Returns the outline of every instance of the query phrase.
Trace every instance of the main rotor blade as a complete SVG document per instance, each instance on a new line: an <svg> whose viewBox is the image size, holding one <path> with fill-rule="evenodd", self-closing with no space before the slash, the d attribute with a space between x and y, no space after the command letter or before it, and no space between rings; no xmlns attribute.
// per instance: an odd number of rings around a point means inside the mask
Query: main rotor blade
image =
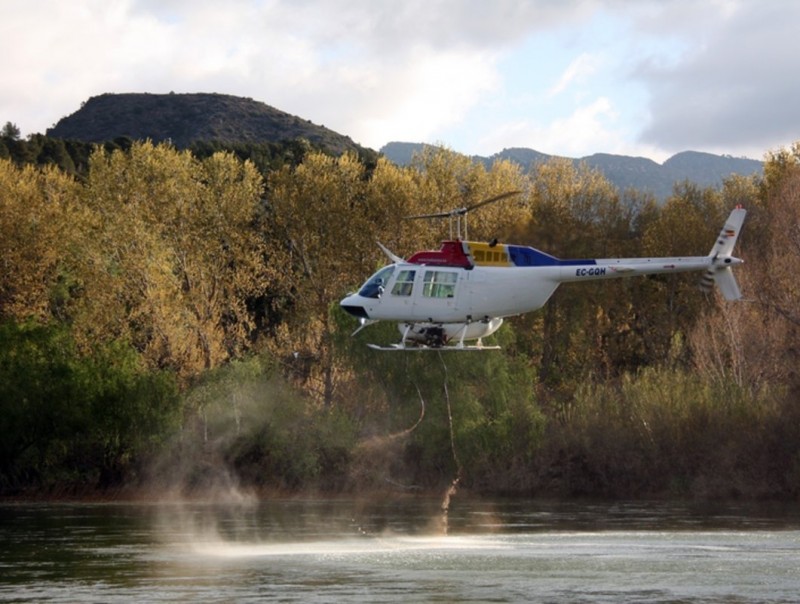
<svg viewBox="0 0 800 604"><path fill-rule="evenodd" d="M403 219L421 219L442 218L446 218L451 216L453 212L442 212L438 213L426 214L407 216Z"/></svg>
<svg viewBox="0 0 800 604"><path fill-rule="evenodd" d="M463 214L483 206L521 193L522 192L518 190L501 193L493 197L483 200L465 208L458 211Z"/></svg>
<svg viewBox="0 0 800 604"><path fill-rule="evenodd" d="M476 203L469 206L457 208L447 211L435 213L415 215L404 217L407 219L420 219L443 218L466 215L468 212L483 206L521 193L521 191L516 190L514 191L508 191Z"/></svg>

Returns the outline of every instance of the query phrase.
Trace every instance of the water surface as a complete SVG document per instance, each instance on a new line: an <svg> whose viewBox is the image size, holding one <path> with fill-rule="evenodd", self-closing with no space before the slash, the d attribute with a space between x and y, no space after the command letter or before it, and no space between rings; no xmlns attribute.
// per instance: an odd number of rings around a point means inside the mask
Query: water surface
<svg viewBox="0 0 800 604"><path fill-rule="evenodd" d="M673 503L589 503L465 501L455 497L445 523L438 501L406 499L379 503L348 501L291 501L220 504L12 504L0 506L0 601L31 602L229 602L233 601L328 602L797 602L800 598L800 513L796 506L696 505Z"/></svg>

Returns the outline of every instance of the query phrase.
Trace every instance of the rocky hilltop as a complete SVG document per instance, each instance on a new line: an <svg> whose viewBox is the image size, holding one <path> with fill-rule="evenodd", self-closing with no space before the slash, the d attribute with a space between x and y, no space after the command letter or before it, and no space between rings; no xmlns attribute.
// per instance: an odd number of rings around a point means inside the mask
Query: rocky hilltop
<svg viewBox="0 0 800 604"><path fill-rule="evenodd" d="M62 119L46 133L48 137L96 142L104 142L124 137L136 140L150 139L155 142L170 141L178 148L185 148L198 141L215 141L227 143L259 143L306 139L315 146L338 155L348 150L359 152L365 150L349 138L324 127L252 99L214 93L170 94L127 93L123 94L105 94L89 98L78 111Z"/></svg>

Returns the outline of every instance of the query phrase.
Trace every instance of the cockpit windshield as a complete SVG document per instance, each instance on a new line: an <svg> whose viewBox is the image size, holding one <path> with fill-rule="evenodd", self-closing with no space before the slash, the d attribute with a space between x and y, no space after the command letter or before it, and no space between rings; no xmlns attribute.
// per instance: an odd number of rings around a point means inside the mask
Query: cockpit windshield
<svg viewBox="0 0 800 604"><path fill-rule="evenodd" d="M365 283L358 292L362 297L378 298L382 295L391 276L395 268L395 265L390 265L383 268L376 273L368 280Z"/></svg>

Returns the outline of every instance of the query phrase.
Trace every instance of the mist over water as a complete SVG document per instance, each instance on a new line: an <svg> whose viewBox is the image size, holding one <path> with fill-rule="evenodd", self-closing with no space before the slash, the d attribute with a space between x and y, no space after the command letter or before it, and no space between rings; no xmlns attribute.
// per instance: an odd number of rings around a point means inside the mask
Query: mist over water
<svg viewBox="0 0 800 604"><path fill-rule="evenodd" d="M230 502L87 505L1 505L0 515L0 601L33 602L230 601L331 602L487 601L610 602L794 602L800 592L800 515L796 506L694 505L671 503L575 503L465 500L462 496L451 500L448 535L442 534L436 522L441 512L439 500L408 498L381 501L305 500L261 502L246 497Z"/></svg>

